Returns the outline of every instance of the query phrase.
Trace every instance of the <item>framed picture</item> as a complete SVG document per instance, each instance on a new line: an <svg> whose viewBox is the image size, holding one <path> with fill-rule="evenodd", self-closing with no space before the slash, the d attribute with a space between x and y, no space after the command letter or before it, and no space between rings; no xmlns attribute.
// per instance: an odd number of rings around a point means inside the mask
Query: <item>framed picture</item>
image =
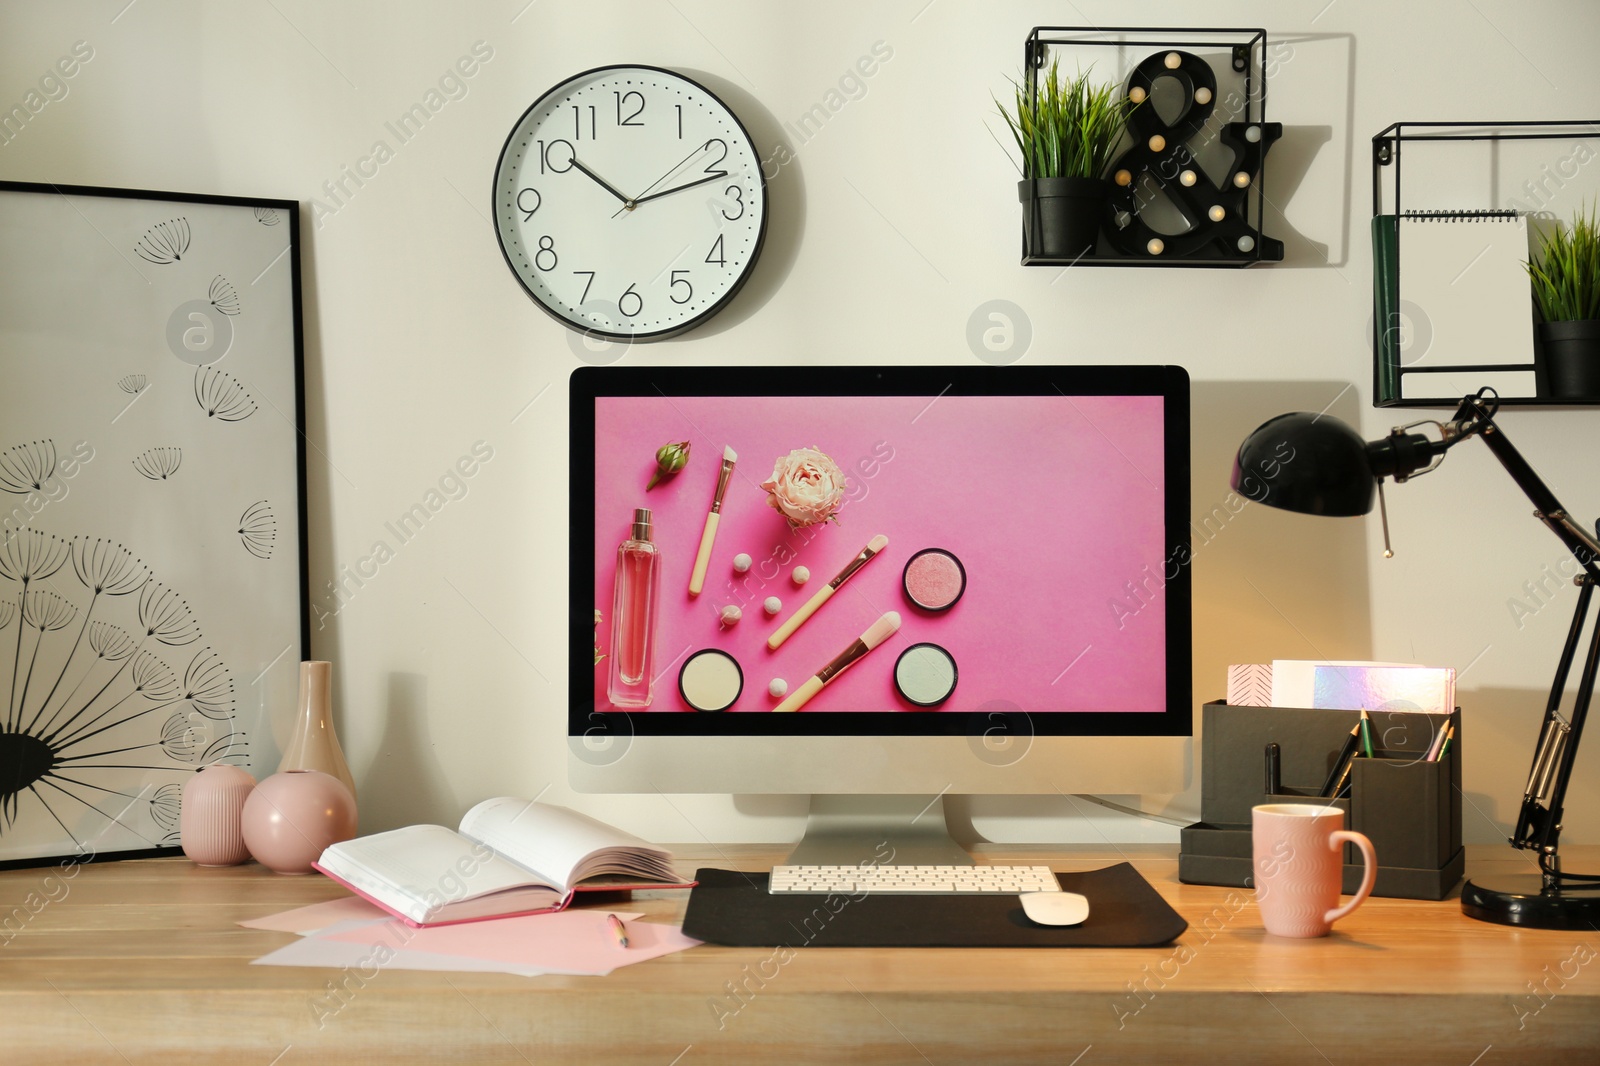
<svg viewBox="0 0 1600 1066"><path fill-rule="evenodd" d="M223 760L260 774L277 764L270 722L285 720L308 647L301 310L298 204L286 201L0 182L0 701L0 867L165 854L177 849L182 784L201 767Z"/></svg>

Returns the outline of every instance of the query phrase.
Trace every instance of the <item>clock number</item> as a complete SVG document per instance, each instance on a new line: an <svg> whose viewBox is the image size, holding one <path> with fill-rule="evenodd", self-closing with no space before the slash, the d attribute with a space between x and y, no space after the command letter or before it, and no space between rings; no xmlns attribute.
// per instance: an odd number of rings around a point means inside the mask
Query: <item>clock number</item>
<svg viewBox="0 0 1600 1066"><path fill-rule="evenodd" d="M572 110L574 114L574 141L581 141L581 110L579 105L573 105ZM596 108L593 104L589 106L591 125L591 140L596 140Z"/></svg>
<svg viewBox="0 0 1600 1066"><path fill-rule="evenodd" d="M571 142L561 139L550 141L547 146L545 141L538 139L541 175L547 171L554 173L566 173L572 169L575 150ZM557 147L563 145L566 149L566 157L565 166L557 166L558 160L551 158Z"/></svg>
<svg viewBox="0 0 1600 1066"><path fill-rule="evenodd" d="M642 297L635 290L634 285L630 285L628 289L619 297L618 308L621 314L628 317L635 317L642 313L643 304ZM632 312L628 310L625 301L630 295L635 299L635 306Z"/></svg>
<svg viewBox="0 0 1600 1066"><path fill-rule="evenodd" d="M530 186L519 191L516 201L517 208L524 213L524 222L531 220L532 216L542 205L542 195L536 190ZM529 194L533 195L532 206L528 206L524 201Z"/></svg>
<svg viewBox="0 0 1600 1066"><path fill-rule="evenodd" d="M682 126L683 118L683 112L682 105L674 105L677 115L677 133L678 139L682 140L683 132Z"/></svg>
<svg viewBox="0 0 1600 1066"><path fill-rule="evenodd" d="M730 185L724 191L725 196L730 193L733 195L733 202L738 208L738 214L732 215L727 215L727 206L723 207L722 217L728 220L739 220L745 212L745 206L742 200L742 188L737 185Z"/></svg>
<svg viewBox="0 0 1600 1066"><path fill-rule="evenodd" d="M558 257L554 249L552 237L547 235L539 238L537 251L534 257L534 266L541 271L548 271L554 269L558 264ZM548 254L549 260L548 265L543 260Z"/></svg>
<svg viewBox="0 0 1600 1066"><path fill-rule="evenodd" d="M674 295L669 294L669 298L676 304L685 304L693 298L693 287L686 277L679 277L680 273L685 276L691 272L687 270L673 270L671 274L672 278L669 288L675 289L678 284L683 284L687 291L683 299L679 299Z"/></svg>
<svg viewBox="0 0 1600 1066"><path fill-rule="evenodd" d="M723 243L723 235L718 235L711 249L703 261L707 263L720 266L726 265L726 261Z"/></svg>
<svg viewBox="0 0 1600 1066"><path fill-rule="evenodd" d="M573 271L575 275L587 274L588 278L578 302L581 304L586 302L589 290L592 285L596 272L594 271Z"/></svg>
<svg viewBox="0 0 1600 1066"><path fill-rule="evenodd" d="M720 139L713 139L706 142L704 147L706 151L710 151L713 145L721 147L721 154L717 160L706 165L704 173L711 176L720 177L727 176L727 172L717 168L725 159L728 153L727 143Z"/></svg>
<svg viewBox="0 0 1600 1066"><path fill-rule="evenodd" d="M617 108L617 126L644 126L643 121L635 121L642 113L645 108L645 99L639 91L630 91L625 93L619 92L614 92ZM637 107L624 119L623 112L624 106L629 104L631 98L637 98Z"/></svg>

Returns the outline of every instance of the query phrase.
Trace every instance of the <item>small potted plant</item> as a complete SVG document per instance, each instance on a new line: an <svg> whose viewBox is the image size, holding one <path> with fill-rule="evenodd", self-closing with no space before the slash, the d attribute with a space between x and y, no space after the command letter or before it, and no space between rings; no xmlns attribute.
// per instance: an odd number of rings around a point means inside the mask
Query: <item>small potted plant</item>
<svg viewBox="0 0 1600 1066"><path fill-rule="evenodd" d="M1025 211L1025 252L1036 257L1069 259L1094 253L1112 187L1103 177L1135 104L1118 95L1115 84L1091 82L1086 71L1073 78L1063 77L1055 60L1042 78L1035 78L1031 93L1028 84L1014 83L1015 110L995 101L1014 136L1023 160L1018 192Z"/></svg>
<svg viewBox="0 0 1600 1066"><path fill-rule="evenodd" d="M1600 232L1592 207L1588 213L1576 212L1570 228L1555 226L1541 240L1536 260L1525 264L1531 282L1534 301L1541 320L1538 327L1548 388L1552 399L1600 401Z"/></svg>

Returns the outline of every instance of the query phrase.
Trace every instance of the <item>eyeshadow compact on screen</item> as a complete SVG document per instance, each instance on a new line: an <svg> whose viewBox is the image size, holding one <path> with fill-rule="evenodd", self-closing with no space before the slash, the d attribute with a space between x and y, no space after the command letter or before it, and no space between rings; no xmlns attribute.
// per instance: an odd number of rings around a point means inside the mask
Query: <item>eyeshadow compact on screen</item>
<svg viewBox="0 0 1600 1066"><path fill-rule="evenodd" d="M705 649L691 656L681 669L678 681L679 692L684 702L696 711L707 712L725 711L735 703L741 694L744 681L741 667L733 657L718 649Z"/></svg>
<svg viewBox="0 0 1600 1066"><path fill-rule="evenodd" d="M902 581L906 596L912 603L926 611L938 612L947 610L960 600L966 588L966 575L963 565L953 553L940 548L925 548L912 555L904 569Z"/></svg>
<svg viewBox="0 0 1600 1066"><path fill-rule="evenodd" d="M905 649L896 661L894 673L895 687L905 699L916 706L931 708L944 703L954 691L958 678L958 670L954 659L946 649L936 644L924 642L915 644Z"/></svg>

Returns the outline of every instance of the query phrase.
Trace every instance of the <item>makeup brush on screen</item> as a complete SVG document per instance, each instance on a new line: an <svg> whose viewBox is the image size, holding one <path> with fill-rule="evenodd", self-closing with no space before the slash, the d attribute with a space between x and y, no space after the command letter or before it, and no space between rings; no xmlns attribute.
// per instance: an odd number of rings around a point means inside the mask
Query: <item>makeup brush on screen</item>
<svg viewBox="0 0 1600 1066"><path fill-rule="evenodd" d="M857 571L887 546L888 538L884 535L877 535L830 581L821 588L767 639L768 650L776 650Z"/></svg>
<svg viewBox="0 0 1600 1066"><path fill-rule="evenodd" d="M897 631L902 623L899 612L889 611L879 618L870 628L774 709L779 712L797 711L841 673Z"/></svg>
<svg viewBox="0 0 1600 1066"><path fill-rule="evenodd" d="M730 446L725 446L724 453L712 504L706 519L702 537L691 575L688 589L690 596L698 596L701 592L718 526L724 497L738 456Z"/></svg>

